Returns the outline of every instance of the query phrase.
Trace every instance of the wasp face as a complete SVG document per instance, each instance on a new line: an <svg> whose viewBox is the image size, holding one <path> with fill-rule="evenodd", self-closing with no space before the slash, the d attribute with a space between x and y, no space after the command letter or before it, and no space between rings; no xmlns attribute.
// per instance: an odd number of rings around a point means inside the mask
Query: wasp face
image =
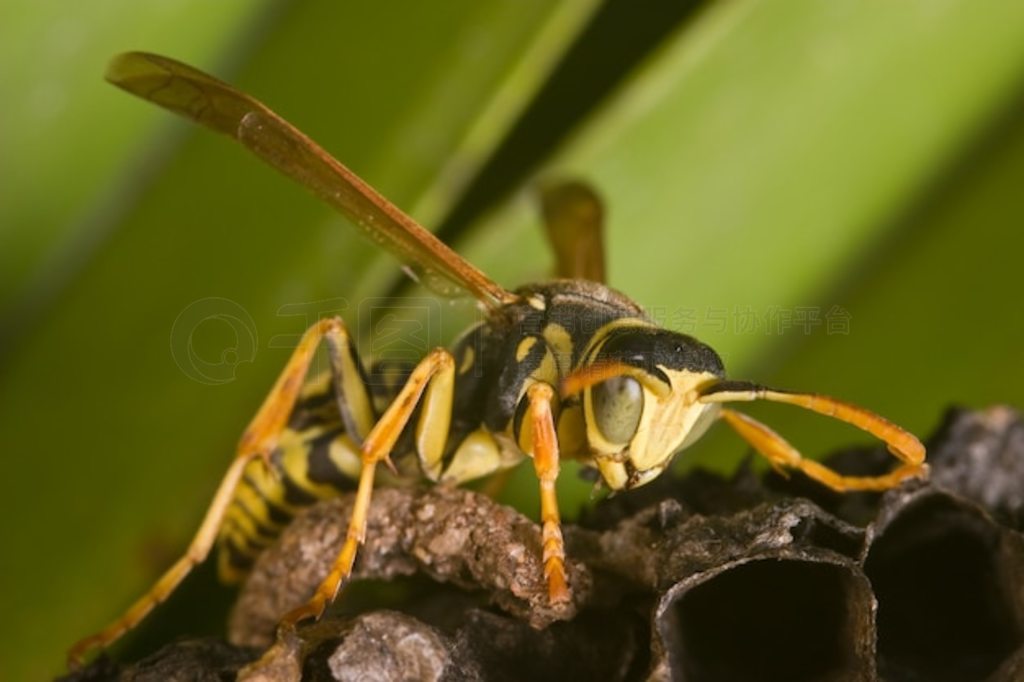
<svg viewBox="0 0 1024 682"><path fill-rule="evenodd" d="M671 461L674 454L699 438L716 417L718 405L697 402L698 389L723 379L724 369L720 358L711 348L691 337L635 322L619 321L597 334L576 375L588 376L582 390L583 415L590 454L607 485L613 490L634 488L656 478Z"/></svg>

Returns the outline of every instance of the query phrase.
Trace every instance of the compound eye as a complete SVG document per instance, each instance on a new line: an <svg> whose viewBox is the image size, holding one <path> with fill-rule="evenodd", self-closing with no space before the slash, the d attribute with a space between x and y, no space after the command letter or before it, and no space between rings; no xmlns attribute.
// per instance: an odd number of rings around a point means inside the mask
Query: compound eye
<svg viewBox="0 0 1024 682"><path fill-rule="evenodd" d="M610 443L624 446L632 439L638 427L643 408L643 390L638 381L628 376L618 376L604 381L592 387L592 407L596 425L602 436Z"/></svg>

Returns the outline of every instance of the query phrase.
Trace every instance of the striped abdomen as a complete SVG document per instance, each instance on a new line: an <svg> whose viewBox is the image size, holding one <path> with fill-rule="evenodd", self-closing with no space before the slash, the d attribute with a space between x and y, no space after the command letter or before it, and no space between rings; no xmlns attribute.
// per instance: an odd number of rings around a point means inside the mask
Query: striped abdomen
<svg viewBox="0 0 1024 682"><path fill-rule="evenodd" d="M219 555L218 568L221 581L234 584L245 576L256 557L272 543L295 514L304 507L354 489L360 468L359 447L344 430L329 373L325 373L311 379L304 388L275 450L270 457L270 469L258 458L248 465L227 511L218 536ZM388 367L374 367L370 384L378 415L390 401L404 378L403 371Z"/></svg>

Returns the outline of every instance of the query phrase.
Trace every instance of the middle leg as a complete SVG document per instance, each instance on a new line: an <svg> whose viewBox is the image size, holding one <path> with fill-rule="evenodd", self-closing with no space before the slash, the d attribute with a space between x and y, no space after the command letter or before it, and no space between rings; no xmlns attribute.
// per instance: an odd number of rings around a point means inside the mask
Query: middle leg
<svg viewBox="0 0 1024 682"><path fill-rule="evenodd" d="M528 417L531 428L533 462L540 486L544 574L548 582L550 604L566 603L571 599L566 577L564 543L560 524L560 514L556 492L556 482L559 471L559 448L556 428L551 407L554 396L554 389L546 383L535 383L528 390Z"/></svg>
<svg viewBox="0 0 1024 682"><path fill-rule="evenodd" d="M329 572L308 602L286 614L282 620L282 628L291 629L299 622L308 618L319 618L351 575L358 548L365 538L368 512L371 500L377 463L381 461L389 462L392 449L416 408L422 402L424 406L417 428L417 439L422 446L436 446L447 435L451 414L437 408L450 403L454 377L454 360L445 349L436 349L418 364L397 396L364 440L361 451L362 465L355 501L344 543Z"/></svg>

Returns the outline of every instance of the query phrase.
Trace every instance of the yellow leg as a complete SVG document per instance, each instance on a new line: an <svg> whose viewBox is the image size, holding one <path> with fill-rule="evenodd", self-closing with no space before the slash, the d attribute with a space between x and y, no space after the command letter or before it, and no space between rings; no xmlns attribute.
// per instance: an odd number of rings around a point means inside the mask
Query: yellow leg
<svg viewBox="0 0 1024 682"><path fill-rule="evenodd" d="M704 388L698 399L701 403L721 403L742 401L765 400L795 405L850 424L873 435L886 443L890 452L905 464L915 466L918 474L924 474L928 471L924 463L926 453L923 444L913 435L886 419L864 408L824 395L782 391L744 382L723 381ZM729 421L735 427L737 422Z"/></svg>
<svg viewBox="0 0 1024 682"><path fill-rule="evenodd" d="M401 391L365 439L362 449L362 467L355 500L344 543L329 572L309 601L284 616L281 624L287 631L306 618L318 618L350 576L359 545L364 541L377 462L388 461L394 444L405 427L429 384L436 379L450 390L455 363L447 350L437 349L417 365Z"/></svg>
<svg viewBox="0 0 1024 682"><path fill-rule="evenodd" d="M356 438L367 431L373 419L368 390L362 382L349 352L350 340L341 318L330 318L319 321L306 331L275 384L241 438L238 448L240 454L256 450L266 460L276 445L277 439L286 425L305 380L314 355L321 341L327 341L333 377L338 398L339 410L350 436Z"/></svg>
<svg viewBox="0 0 1024 682"><path fill-rule="evenodd" d="M748 416L724 407L720 416L745 440L758 452L764 456L778 469L795 469L830 488L839 492L856 491L879 491L893 488L906 479L922 475L926 470L926 465L915 463L904 464L887 474L871 477L855 477L842 475L815 461L804 459L792 445L769 427Z"/></svg>
<svg viewBox="0 0 1024 682"><path fill-rule="evenodd" d="M150 590L128 608L126 612L100 632L85 638L73 645L68 653L68 665L72 668L79 667L88 653L95 649L107 647L137 625L156 606L168 598L193 567L205 560L216 539L222 521L247 464L256 457L261 457L269 464L269 458L292 411L318 344L326 336L345 336L343 323L337 318L321 320L306 331L281 374L240 440L235 458L221 482L201 524L184 555L162 575Z"/></svg>
<svg viewBox="0 0 1024 682"><path fill-rule="evenodd" d="M528 388L529 416L531 426L533 463L540 484L543 560L545 576L548 582L550 604L567 603L570 599L565 569L565 554L560 522L560 515L556 492L556 482L559 471L559 450L556 428L551 409L554 391L548 384L538 383Z"/></svg>

